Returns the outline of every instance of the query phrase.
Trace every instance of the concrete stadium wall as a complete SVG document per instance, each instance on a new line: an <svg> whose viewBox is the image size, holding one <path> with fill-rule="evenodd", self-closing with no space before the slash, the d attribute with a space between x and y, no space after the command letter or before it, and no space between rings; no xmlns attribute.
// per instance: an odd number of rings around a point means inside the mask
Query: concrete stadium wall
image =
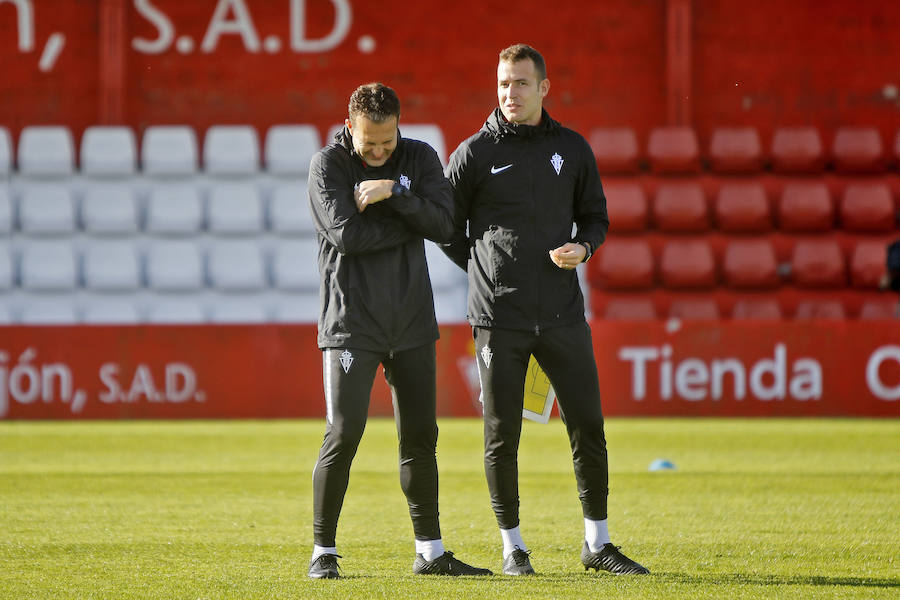
<svg viewBox="0 0 900 600"><path fill-rule="evenodd" d="M890 140L900 122L900 77L894 64L900 52L900 3L892 1L809 0L738 2L727 0L614 0L547 3L541 0L521 0L509 11L480 0L458 0L450 10L445 2L388 0L377 3L341 0L6 0L0 4L0 124L15 133L31 124L66 124L78 132L92 124L129 124L139 131L152 124L188 123L202 130L215 123L251 123L262 130L274 123L300 122L317 124L322 134L344 118L348 94L360 83L379 79L397 88L403 102L403 121L440 124L450 149L479 127L495 103L495 65L498 50L519 40L533 44L546 55L552 87L547 106L557 118L581 131L603 125L629 125L643 135L656 125L694 124L704 142L712 126L754 124L766 135L773 126L812 123L828 129L842 123L876 124Z"/></svg>

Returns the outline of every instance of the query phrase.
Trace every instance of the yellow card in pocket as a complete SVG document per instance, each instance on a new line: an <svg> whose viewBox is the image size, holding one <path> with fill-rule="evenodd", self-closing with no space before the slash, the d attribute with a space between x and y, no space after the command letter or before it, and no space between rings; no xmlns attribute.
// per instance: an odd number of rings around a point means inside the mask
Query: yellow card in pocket
<svg viewBox="0 0 900 600"><path fill-rule="evenodd" d="M544 424L548 423L555 398L555 393L549 379L539 365L535 357L531 356L527 367L524 390L523 417Z"/></svg>

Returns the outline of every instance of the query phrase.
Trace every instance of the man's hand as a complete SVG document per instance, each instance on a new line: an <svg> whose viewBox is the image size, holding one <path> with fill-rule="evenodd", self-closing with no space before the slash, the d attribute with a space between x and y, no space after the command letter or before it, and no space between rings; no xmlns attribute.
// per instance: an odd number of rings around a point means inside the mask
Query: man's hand
<svg viewBox="0 0 900 600"><path fill-rule="evenodd" d="M581 263L584 258L586 253L586 249L582 244L569 242L558 248L549 251L550 258L559 268L567 270L575 269L577 265Z"/></svg>
<svg viewBox="0 0 900 600"><path fill-rule="evenodd" d="M360 183L358 187L354 192L354 197L359 213L363 212L367 206L381 201L392 196L391 192L394 182L393 180L367 180Z"/></svg>

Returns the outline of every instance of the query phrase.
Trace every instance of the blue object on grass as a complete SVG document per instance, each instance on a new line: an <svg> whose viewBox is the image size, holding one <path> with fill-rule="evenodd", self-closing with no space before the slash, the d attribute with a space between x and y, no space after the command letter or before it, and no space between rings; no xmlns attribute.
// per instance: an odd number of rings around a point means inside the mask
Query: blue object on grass
<svg viewBox="0 0 900 600"><path fill-rule="evenodd" d="M676 468L675 464L668 460L660 458L653 461L650 465L648 469L650 471L656 471L675 470Z"/></svg>

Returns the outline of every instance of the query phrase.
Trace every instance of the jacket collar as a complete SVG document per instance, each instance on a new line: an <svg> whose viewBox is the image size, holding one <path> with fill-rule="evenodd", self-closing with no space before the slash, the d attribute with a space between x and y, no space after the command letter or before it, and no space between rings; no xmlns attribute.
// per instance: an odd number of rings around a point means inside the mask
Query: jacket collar
<svg viewBox="0 0 900 600"><path fill-rule="evenodd" d="M498 141L508 136L514 136L520 139L528 139L546 136L556 131L560 126L558 122L551 118L548 112L542 108L540 124L534 125L528 125L509 123L503 115L501 110L498 106L488 117L482 129L486 131Z"/></svg>

